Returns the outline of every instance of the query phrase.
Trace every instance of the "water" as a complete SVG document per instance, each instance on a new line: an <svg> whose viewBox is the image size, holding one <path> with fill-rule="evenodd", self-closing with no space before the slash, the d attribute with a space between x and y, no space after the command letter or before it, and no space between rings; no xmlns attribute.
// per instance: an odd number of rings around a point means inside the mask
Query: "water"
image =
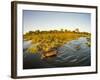
<svg viewBox="0 0 100 80"><path fill-rule="evenodd" d="M91 64L91 59L90 61L91 56L89 55L91 55L90 48L86 43L88 43L88 40L84 37L82 37L76 40L73 40L68 43L65 44L57 49L58 52L56 57L49 58L45 59L41 59L41 55L39 53L35 54L31 54L26 51L28 47L32 46L31 41L25 42L24 43L24 50L25 48L24 52L23 65L24 70L25 69L29 69L40 68L45 68L60 67L67 67L82 66L90 66Z"/></svg>
<svg viewBox="0 0 100 80"><path fill-rule="evenodd" d="M24 41L23 44L23 48L24 50L28 48L30 45L31 47L31 42L33 41L29 40L31 41Z"/></svg>

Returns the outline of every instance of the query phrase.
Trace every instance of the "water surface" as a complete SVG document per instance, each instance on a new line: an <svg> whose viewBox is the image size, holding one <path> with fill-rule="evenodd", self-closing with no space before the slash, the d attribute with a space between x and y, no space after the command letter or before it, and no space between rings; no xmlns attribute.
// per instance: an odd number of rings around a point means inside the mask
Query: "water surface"
<svg viewBox="0 0 100 80"><path fill-rule="evenodd" d="M57 49L57 56L55 57L50 57L45 59L41 59L41 55L39 53L35 54L34 54L27 52L27 48L34 45L31 44L31 41L24 41L23 46L24 46L23 49L23 69L28 69L43 68L48 68L63 67L67 67L82 66L90 66L91 64L91 56L90 47L87 45L88 41L86 37L82 37L76 40L73 40L65 44Z"/></svg>

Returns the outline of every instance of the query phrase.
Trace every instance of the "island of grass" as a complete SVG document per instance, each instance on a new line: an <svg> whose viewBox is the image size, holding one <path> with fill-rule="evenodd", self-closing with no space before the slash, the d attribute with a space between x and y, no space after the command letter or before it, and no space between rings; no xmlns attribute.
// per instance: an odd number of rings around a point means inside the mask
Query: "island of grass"
<svg viewBox="0 0 100 80"><path fill-rule="evenodd" d="M31 43L33 46L28 47L27 51L30 53L37 54L35 53L39 53L41 54L41 58L49 57L52 56L56 56L57 54L57 48L58 48L63 45L69 42L70 41L75 40L81 37L86 37L87 39L88 41L89 39L89 43L85 43L90 47L91 46L90 44L91 38L90 40L91 34L87 32L79 32L78 30L74 31L70 31L61 29L62 30L57 30L43 31L38 30L34 31L30 31L24 34L23 37L25 41L31 41ZM79 48L79 46L76 47Z"/></svg>

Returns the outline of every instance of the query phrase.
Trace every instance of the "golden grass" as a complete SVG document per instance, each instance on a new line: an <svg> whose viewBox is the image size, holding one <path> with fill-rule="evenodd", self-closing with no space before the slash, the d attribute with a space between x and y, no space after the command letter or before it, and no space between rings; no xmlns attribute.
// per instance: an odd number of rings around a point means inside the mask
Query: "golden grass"
<svg viewBox="0 0 100 80"><path fill-rule="evenodd" d="M36 53L40 51L46 52L51 50L54 49L59 48L57 47L61 46L66 43L72 40L78 39L80 37L89 37L92 35L90 33L84 32L78 32L64 31L32 31L34 32L31 31L23 35L25 41L26 40L31 40L33 45L35 44L37 45L33 47L29 47L27 50L32 53Z"/></svg>

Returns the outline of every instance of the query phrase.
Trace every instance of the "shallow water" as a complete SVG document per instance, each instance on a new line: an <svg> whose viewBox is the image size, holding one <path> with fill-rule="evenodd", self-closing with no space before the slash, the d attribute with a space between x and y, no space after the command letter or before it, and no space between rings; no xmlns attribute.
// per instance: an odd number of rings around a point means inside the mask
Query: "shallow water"
<svg viewBox="0 0 100 80"><path fill-rule="evenodd" d="M23 68L26 69L42 68L46 68L59 67L67 67L82 66L90 66L91 64L91 62L90 57L91 59L90 52L91 54L90 49L90 48L86 43L88 42L86 38L84 37L82 37L76 40L73 40L68 43L65 44L57 49L57 53L58 52L56 57L49 58L43 59L41 59L41 55L39 53L35 54L29 53L26 51L29 46L32 46L31 42L27 42L27 41L23 43L25 44L23 48L24 48L23 55ZM78 45L78 49L77 47Z"/></svg>

